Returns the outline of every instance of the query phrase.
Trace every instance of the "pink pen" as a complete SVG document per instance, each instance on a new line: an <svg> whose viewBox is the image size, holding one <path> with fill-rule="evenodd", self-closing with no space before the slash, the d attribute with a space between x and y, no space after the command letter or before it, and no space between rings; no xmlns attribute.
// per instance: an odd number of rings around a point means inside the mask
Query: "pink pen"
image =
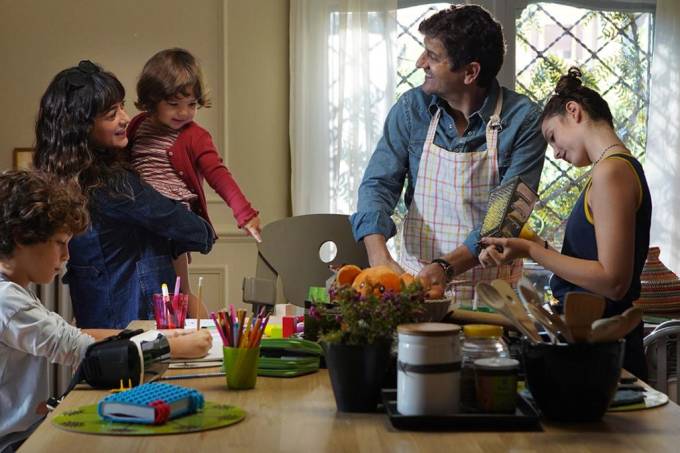
<svg viewBox="0 0 680 453"><path fill-rule="evenodd" d="M166 328L174 328L172 321L174 317L174 312L173 307L170 300L168 288L166 282L161 285L162 298L166 310L164 310L164 315L167 319L166 324ZM167 316L165 316L165 312L168 312Z"/></svg>
<svg viewBox="0 0 680 453"><path fill-rule="evenodd" d="M172 302L173 311L174 311L177 317L179 317L179 302L180 284L181 280L179 275L178 277L177 275L176 280ZM179 320L177 318L176 324L179 324Z"/></svg>
<svg viewBox="0 0 680 453"><path fill-rule="evenodd" d="M223 342L223 345L228 346L229 344L222 330L221 324L217 320L214 312L210 312L210 316L213 321L218 332Z"/></svg>

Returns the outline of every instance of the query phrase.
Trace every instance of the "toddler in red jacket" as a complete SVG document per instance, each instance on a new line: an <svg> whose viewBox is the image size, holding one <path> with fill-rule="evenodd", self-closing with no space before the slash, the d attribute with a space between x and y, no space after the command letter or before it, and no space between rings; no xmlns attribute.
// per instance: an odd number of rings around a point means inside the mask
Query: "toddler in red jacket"
<svg viewBox="0 0 680 453"><path fill-rule="evenodd" d="M179 201L209 221L203 184L203 178L231 208L239 226L260 242L260 220L257 212L244 195L230 172L224 164L208 132L193 121L198 107L211 107L204 88L201 70L193 56L186 50L174 48L158 52L145 64L137 84L137 100L135 104L142 112L131 121L127 129L132 164L145 181L166 197ZM175 270L181 278L182 292L190 294L188 275L188 256L184 255L175 260ZM190 303L190 316L207 316L197 304Z"/></svg>

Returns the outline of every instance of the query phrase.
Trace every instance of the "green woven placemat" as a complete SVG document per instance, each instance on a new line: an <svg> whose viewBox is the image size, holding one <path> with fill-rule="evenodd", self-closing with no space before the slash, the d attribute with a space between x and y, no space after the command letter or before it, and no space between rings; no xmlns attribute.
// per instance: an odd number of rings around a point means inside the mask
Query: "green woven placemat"
<svg viewBox="0 0 680 453"><path fill-rule="evenodd" d="M116 435L155 435L189 433L225 427L239 422L245 418L246 412L239 407L221 404L206 402L203 411L187 416L171 420L162 425L152 425L132 423L111 422L101 419L98 414L96 404L84 406L77 409L65 412L54 418L52 422L55 426L68 431L91 434Z"/></svg>

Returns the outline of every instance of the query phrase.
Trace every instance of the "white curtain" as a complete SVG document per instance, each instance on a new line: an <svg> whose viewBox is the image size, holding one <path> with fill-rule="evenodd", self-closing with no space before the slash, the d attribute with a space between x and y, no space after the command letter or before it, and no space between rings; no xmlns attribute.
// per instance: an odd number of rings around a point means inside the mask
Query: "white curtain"
<svg viewBox="0 0 680 453"><path fill-rule="evenodd" d="M675 0L658 0L655 19L655 37L653 59L651 71L651 93L648 123L648 130L645 169L652 196L653 210L651 244L661 246L661 260L676 273L680 273L680 50L680 3Z"/></svg>
<svg viewBox="0 0 680 453"><path fill-rule="evenodd" d="M290 19L290 123L292 208L294 215L314 213L351 213L355 210L357 191L367 162L382 134L383 123L388 111L395 101L396 49L397 24L396 20L397 0L291 0Z"/></svg>

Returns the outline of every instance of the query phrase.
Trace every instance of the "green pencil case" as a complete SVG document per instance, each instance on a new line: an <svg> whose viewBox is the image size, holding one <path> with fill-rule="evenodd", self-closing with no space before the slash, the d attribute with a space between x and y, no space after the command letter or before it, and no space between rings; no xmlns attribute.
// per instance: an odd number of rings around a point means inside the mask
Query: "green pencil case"
<svg viewBox="0 0 680 453"><path fill-rule="evenodd" d="M319 344L311 341L296 338L276 339L262 339L260 346L260 357L258 367L258 376L281 377L293 377L302 375L312 373L318 370L320 365L320 358L323 354L323 350Z"/></svg>

